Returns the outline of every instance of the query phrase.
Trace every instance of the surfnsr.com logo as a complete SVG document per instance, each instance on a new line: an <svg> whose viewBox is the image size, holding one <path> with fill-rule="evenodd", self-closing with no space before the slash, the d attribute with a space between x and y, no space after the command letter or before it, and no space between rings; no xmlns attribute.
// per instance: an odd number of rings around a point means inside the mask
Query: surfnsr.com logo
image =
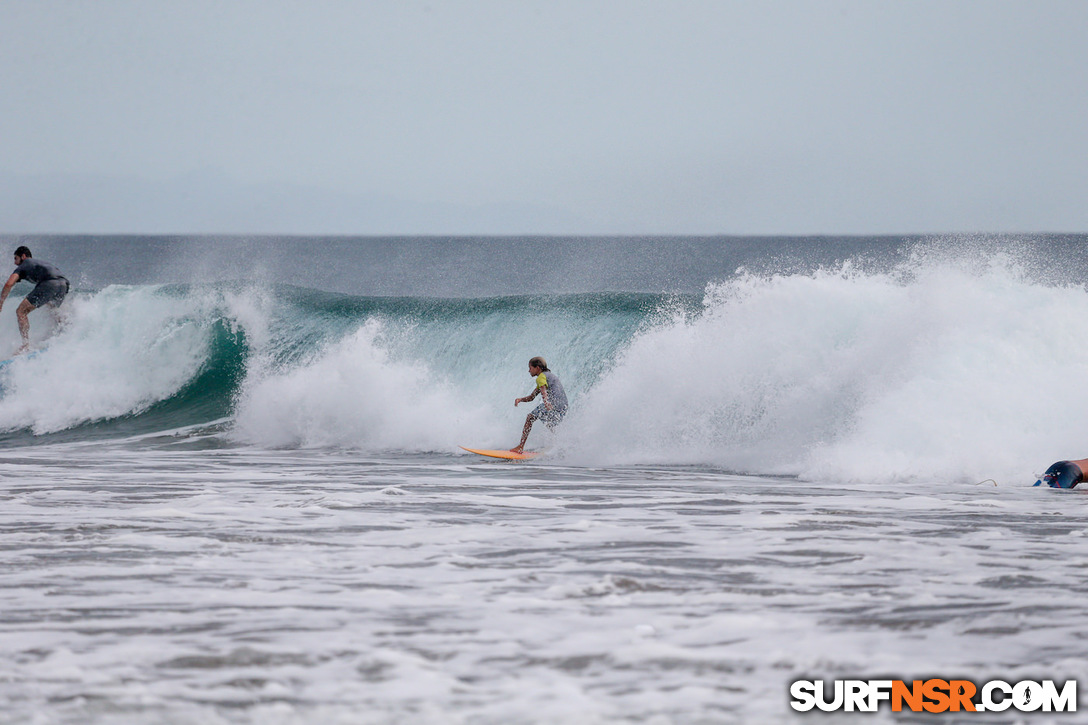
<svg viewBox="0 0 1088 725"><path fill-rule="evenodd" d="M1032 681L1026 680L1012 684L999 680L988 681L980 687L968 680L927 679L908 682L901 680L835 680L830 688L824 681L801 680L793 682L790 688L791 708L805 713L816 708L822 711L876 712L882 703L888 702L893 712L907 711L932 713L955 712L1003 712L1011 707L1021 712L1075 712L1077 708L1077 681L1065 681L1060 690L1053 680Z"/></svg>

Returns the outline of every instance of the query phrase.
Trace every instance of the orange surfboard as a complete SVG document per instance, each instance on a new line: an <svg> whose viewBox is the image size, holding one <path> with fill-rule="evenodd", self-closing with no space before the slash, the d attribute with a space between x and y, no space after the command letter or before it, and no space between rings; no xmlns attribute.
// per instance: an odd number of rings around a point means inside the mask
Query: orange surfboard
<svg viewBox="0 0 1088 725"><path fill-rule="evenodd" d="M499 459L516 460L523 460L532 458L540 454L536 452L517 453L506 450L473 449L464 446L460 446L463 450L483 456Z"/></svg>

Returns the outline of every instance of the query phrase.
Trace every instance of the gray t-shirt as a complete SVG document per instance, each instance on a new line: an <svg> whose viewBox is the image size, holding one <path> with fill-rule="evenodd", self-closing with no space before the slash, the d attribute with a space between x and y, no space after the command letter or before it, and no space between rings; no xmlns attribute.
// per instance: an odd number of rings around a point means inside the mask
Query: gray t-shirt
<svg viewBox="0 0 1088 725"><path fill-rule="evenodd" d="M15 269L15 273L19 275L19 280L27 280L36 284L45 281L64 278L58 269L50 263L40 261L33 258L27 258Z"/></svg>
<svg viewBox="0 0 1088 725"><path fill-rule="evenodd" d="M541 377L545 378L548 398L554 409L561 411L566 410L568 406L568 401L563 387L559 379L552 371L548 370L541 373L537 378L537 388L542 387Z"/></svg>

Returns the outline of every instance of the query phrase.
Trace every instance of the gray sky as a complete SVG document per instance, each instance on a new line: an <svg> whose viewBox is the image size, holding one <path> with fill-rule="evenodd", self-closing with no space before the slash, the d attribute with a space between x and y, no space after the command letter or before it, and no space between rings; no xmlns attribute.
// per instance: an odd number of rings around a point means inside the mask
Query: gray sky
<svg viewBox="0 0 1088 725"><path fill-rule="evenodd" d="M0 232L380 234L844 234L952 232L1088 231L1088 2L971 0L593 1L502 1L206 2L0 0Z"/></svg>

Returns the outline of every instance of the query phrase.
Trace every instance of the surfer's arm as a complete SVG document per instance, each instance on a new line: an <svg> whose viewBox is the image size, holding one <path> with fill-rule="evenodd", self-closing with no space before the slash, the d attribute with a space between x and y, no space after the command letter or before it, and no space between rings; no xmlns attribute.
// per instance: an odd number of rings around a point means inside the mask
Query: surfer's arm
<svg viewBox="0 0 1088 725"><path fill-rule="evenodd" d="M530 394L524 397L518 398L515 399L515 408L519 403L526 402L531 402L541 390L541 388L535 388Z"/></svg>
<svg viewBox="0 0 1088 725"><path fill-rule="evenodd" d="M2 290L0 290L0 309L2 307L14 285L20 281L20 275L15 271L8 279L4 285Z"/></svg>
<svg viewBox="0 0 1088 725"><path fill-rule="evenodd" d="M541 394L543 402L545 409L550 411L554 409L549 399L548 393L546 387L541 387L537 389Z"/></svg>

